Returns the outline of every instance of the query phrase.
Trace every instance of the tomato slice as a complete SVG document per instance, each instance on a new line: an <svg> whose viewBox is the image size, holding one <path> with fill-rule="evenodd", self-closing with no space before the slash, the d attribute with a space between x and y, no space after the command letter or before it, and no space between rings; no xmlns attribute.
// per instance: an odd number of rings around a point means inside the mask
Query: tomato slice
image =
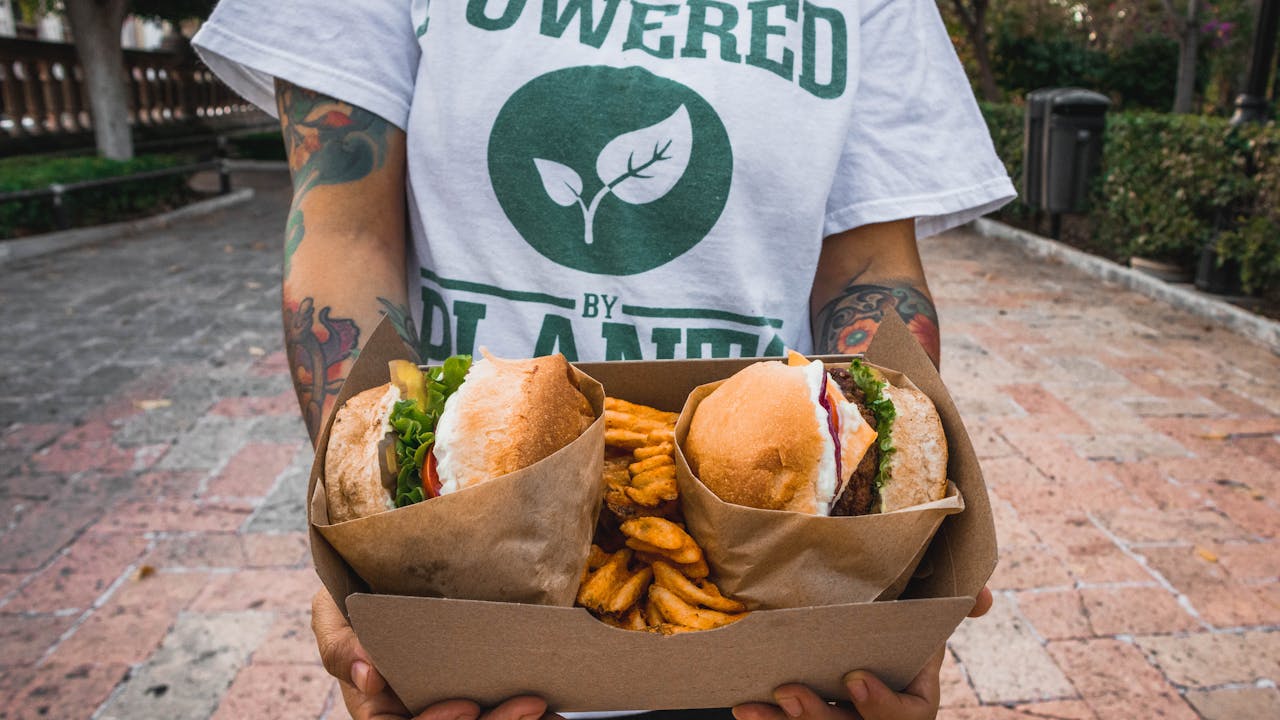
<svg viewBox="0 0 1280 720"><path fill-rule="evenodd" d="M437 463L432 447L428 449L426 462L424 463L423 484L424 495L428 498L438 497L442 488L442 484L439 479L437 467Z"/></svg>

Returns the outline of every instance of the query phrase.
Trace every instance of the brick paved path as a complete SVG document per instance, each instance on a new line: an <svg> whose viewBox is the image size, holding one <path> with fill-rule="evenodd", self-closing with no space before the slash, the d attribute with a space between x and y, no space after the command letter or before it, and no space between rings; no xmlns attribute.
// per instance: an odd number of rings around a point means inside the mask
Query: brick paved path
<svg viewBox="0 0 1280 720"><path fill-rule="evenodd" d="M316 657L308 625L308 599L317 586L306 554L302 498L309 453L279 349L278 242L287 201L281 176L256 175L259 196L251 205L127 242L66 253L0 269L0 622L0 718L303 718L346 717ZM966 622L953 640L944 673L943 718L1280 718L1280 503L1280 359L1256 346L1141 298L1000 249L964 231L925 244L933 287L943 309L945 373L979 447L995 501L1002 559L993 583L998 602L988 618Z"/></svg>

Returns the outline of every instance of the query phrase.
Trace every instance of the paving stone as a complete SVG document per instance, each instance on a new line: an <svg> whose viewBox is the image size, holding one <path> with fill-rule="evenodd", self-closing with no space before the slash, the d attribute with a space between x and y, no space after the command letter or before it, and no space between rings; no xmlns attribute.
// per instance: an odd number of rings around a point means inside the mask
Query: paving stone
<svg viewBox="0 0 1280 720"><path fill-rule="evenodd" d="M1153 664L1161 669L1170 682L1180 686L1208 688L1230 684L1252 684L1261 680L1280 683L1280 630L1221 633L1202 632L1183 635L1140 636L1135 639L1136 644L1143 649Z"/></svg>
<svg viewBox="0 0 1280 720"><path fill-rule="evenodd" d="M1103 510L1096 513L1103 525L1122 540L1132 543L1159 543L1182 542L1209 543L1253 539L1253 534L1213 510L1169 510L1159 511L1123 508L1114 510Z"/></svg>
<svg viewBox="0 0 1280 720"><path fill-rule="evenodd" d="M316 639L311 627L311 615L308 604L304 610L282 609L276 613L274 622L262 644L254 651L252 660L255 665L263 664L314 665L320 662Z"/></svg>
<svg viewBox="0 0 1280 720"><path fill-rule="evenodd" d="M147 657L160 643L179 614L196 596L209 579L204 573L169 573L159 572L146 577L132 578L125 581L101 608L89 615L57 649L51 657L61 662L75 663L90 657L99 662L137 663Z"/></svg>
<svg viewBox="0 0 1280 720"><path fill-rule="evenodd" d="M1272 499L1265 494L1247 485L1228 482L1214 482L1200 485L1210 502L1238 526L1260 538L1280 538L1280 510Z"/></svg>
<svg viewBox="0 0 1280 720"><path fill-rule="evenodd" d="M7 667L36 664L58 640L61 636L76 620L75 615L44 613L35 614L27 613L7 613L0 613L0 646L4 646L4 653L0 655L0 667Z"/></svg>
<svg viewBox="0 0 1280 720"><path fill-rule="evenodd" d="M285 611L309 607L312 596L322 587L316 573L310 568L296 569L245 569L233 574L217 574L192 605L191 610L199 612L214 612L238 610L276 610Z"/></svg>
<svg viewBox="0 0 1280 720"><path fill-rule="evenodd" d="M30 577L30 573L24 572L0 572L0 608L3 608L14 592L20 585Z"/></svg>
<svg viewBox="0 0 1280 720"><path fill-rule="evenodd" d="M1080 582L1093 584L1108 583L1149 582L1153 577L1141 564L1127 553L1093 523L1088 516L1071 512L1037 516L1035 528L1037 533L1058 555L1065 563L1073 576Z"/></svg>
<svg viewBox="0 0 1280 720"><path fill-rule="evenodd" d="M1014 708L1020 713L1019 717L1029 720L1043 719L1062 720L1095 720L1096 715L1086 702L1080 701L1052 701L1040 703L1019 705Z"/></svg>
<svg viewBox="0 0 1280 720"><path fill-rule="evenodd" d="M225 398L216 402L209 410L210 414L231 417L245 418L266 415L275 415L296 417L299 411L297 397L291 389L277 395L269 397L251 397Z"/></svg>
<svg viewBox="0 0 1280 720"><path fill-rule="evenodd" d="M1280 579L1280 541L1270 540L1256 543L1236 543L1213 545L1209 549L1233 578L1240 580Z"/></svg>
<svg viewBox="0 0 1280 720"><path fill-rule="evenodd" d="M1074 582L1071 574L1061 559L1045 546L1023 547L1001 548L999 562L989 584L993 590L1006 590L1063 586L1070 587Z"/></svg>
<svg viewBox="0 0 1280 720"><path fill-rule="evenodd" d="M963 669L956 660L953 652L949 651L945 655L939 678L940 686L940 706L945 708L956 707L971 707L979 704L978 698L969 684Z"/></svg>
<svg viewBox="0 0 1280 720"><path fill-rule="evenodd" d="M249 717L268 717L274 720L314 720L323 712L331 679L320 665L262 665L255 662L241 670L213 717L213 720L236 720Z"/></svg>
<svg viewBox="0 0 1280 720"><path fill-rule="evenodd" d="M1017 546L1027 546L1040 544L1040 539L1031 526L1036 518L1032 517L1024 521L1010 503L1001 497L998 490L989 487L988 492L997 535L997 545L1001 548Z"/></svg>
<svg viewBox="0 0 1280 720"><path fill-rule="evenodd" d="M251 533L274 532L302 532L307 530L306 515L306 493L309 476L309 465L303 469L296 460L293 464L281 474L274 488L248 521L244 531Z"/></svg>
<svg viewBox="0 0 1280 720"><path fill-rule="evenodd" d="M158 570L175 569L236 569L246 565L247 561L241 536L234 533L233 529L223 532L207 532L172 534L156 540L152 549L142 562Z"/></svg>
<svg viewBox="0 0 1280 720"><path fill-rule="evenodd" d="M120 691L97 713L98 720L131 720L135 718L206 718L213 714L253 648L259 644L270 626L270 614L259 611L209 614L190 613L182 615L157 651L124 683Z"/></svg>
<svg viewBox="0 0 1280 720"><path fill-rule="evenodd" d="M1171 632L1201 629L1201 623L1182 606L1174 595L1162 587L1153 585L1148 587L1089 587L1079 590L1092 628L1097 635L1142 634L1160 632Z"/></svg>
<svg viewBox="0 0 1280 720"><path fill-rule="evenodd" d="M29 611L34 612L89 608L147 548L149 542L139 534L111 533L89 533L83 535L70 546L67 552L48 567L32 575L31 579L5 608L7 612Z"/></svg>
<svg viewBox="0 0 1280 720"><path fill-rule="evenodd" d="M1193 690L1186 693L1186 698L1204 720L1235 720L1243 718L1280 718L1280 691L1273 687L1243 687L1211 690Z"/></svg>
<svg viewBox="0 0 1280 720"><path fill-rule="evenodd" d="M206 416L197 420L189 432L182 435L158 466L161 470L210 470L219 467L252 437L251 430L252 424L243 420L212 416Z"/></svg>
<svg viewBox="0 0 1280 720"><path fill-rule="evenodd" d="M17 708L17 703L13 698L38 676L38 670L33 666L11 666L0 673L0 720L9 720L10 708Z"/></svg>
<svg viewBox="0 0 1280 720"><path fill-rule="evenodd" d="M305 445L310 453L311 443L304 424L296 410L292 414L284 415L266 415L257 417L253 424L251 432L253 437L258 440L281 443L292 443L300 447Z"/></svg>
<svg viewBox="0 0 1280 720"><path fill-rule="evenodd" d="M1085 699L1105 695L1128 696L1150 696L1176 692L1159 670L1148 662L1139 648L1120 640L1098 638L1094 639L1057 641L1048 643L1047 650Z"/></svg>
<svg viewBox="0 0 1280 720"><path fill-rule="evenodd" d="M103 532L172 532L187 531L228 532L236 530L250 513L250 509L227 501L214 501L202 503L186 500L161 500L131 498L118 504L94 526L95 530Z"/></svg>
<svg viewBox="0 0 1280 720"><path fill-rule="evenodd" d="M73 665L52 663L41 666L38 675L24 688L12 696L4 709L0 709L0 719L11 720L45 718L76 718L87 717L106 700L117 685L128 677L129 666L119 663L97 663L87 660Z"/></svg>
<svg viewBox="0 0 1280 720"><path fill-rule="evenodd" d="M224 496L255 497L265 496L273 487L280 473L288 466L298 449L296 443L271 443L254 441L247 444L231 457L217 474L208 483L202 495L214 497Z"/></svg>
<svg viewBox="0 0 1280 720"><path fill-rule="evenodd" d="M10 508L18 513L0 533L0 571L33 571L39 569L80 534L86 526L95 521L102 508L125 491L127 484L121 479L111 479L106 483L77 487L66 484L46 500L25 502L18 508Z"/></svg>
<svg viewBox="0 0 1280 720"><path fill-rule="evenodd" d="M1172 691L1156 695L1107 695L1086 697L1086 701L1099 720L1131 720L1136 717L1152 720L1199 720L1199 716L1183 697Z"/></svg>
<svg viewBox="0 0 1280 720"><path fill-rule="evenodd" d="M1208 499L1196 484L1187 484L1166 476L1153 462L1124 462L1100 460L1094 463L1101 470L1106 472L1146 507L1161 510L1196 510L1208 507Z"/></svg>
<svg viewBox="0 0 1280 720"><path fill-rule="evenodd" d="M1042 591L1021 592L1016 595L1018 608L1023 616L1027 618L1039 636L1048 640L1077 639L1089 638L1095 634L1079 590Z"/></svg>
<svg viewBox="0 0 1280 720"><path fill-rule="evenodd" d="M999 594L991 611L984 618L965 620L951 639L950 646L967 672L976 694L983 703L1011 703L1076 697L1074 688L1041 644L1028 624L1017 612L1016 605Z"/></svg>
<svg viewBox="0 0 1280 720"><path fill-rule="evenodd" d="M1186 594L1189 603L1206 623L1218 628L1228 628L1270 626L1280 625L1280 585L1273 583L1262 585L1254 585L1230 581L1217 586L1204 586L1191 589Z"/></svg>
<svg viewBox="0 0 1280 720"><path fill-rule="evenodd" d="M309 546L307 534L302 532L277 533L264 533L247 534L241 537L247 564L251 567L311 567Z"/></svg>

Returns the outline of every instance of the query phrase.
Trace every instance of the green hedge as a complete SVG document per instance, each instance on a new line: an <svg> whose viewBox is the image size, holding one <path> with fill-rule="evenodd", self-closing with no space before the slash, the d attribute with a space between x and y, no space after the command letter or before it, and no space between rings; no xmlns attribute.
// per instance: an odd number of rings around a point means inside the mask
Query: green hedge
<svg viewBox="0 0 1280 720"><path fill-rule="evenodd" d="M1253 293L1280 289L1280 158L1280 129L1274 124L1233 129L1223 118L1142 112L1109 114L1103 154L1103 176L1096 185L1088 216L1094 244L1112 257L1149 257L1193 266L1204 244L1215 243L1221 260L1238 260L1245 289ZM997 148L1015 182L1021 177L1023 148L1023 107L985 103L982 108ZM1019 201L1002 211L1003 218L1023 225L1030 211Z"/></svg>
<svg viewBox="0 0 1280 720"><path fill-rule="evenodd" d="M67 215L72 227L96 225L152 214L185 203L193 195L187 188L185 174L72 191L66 194ZM179 166L193 162L192 158L180 155L147 155L124 161L116 161L95 157L59 157L25 156L0 160L0 193L46 187L54 183L68 183L121 176ZM53 231L57 228L51 197L41 197L0 202L0 239Z"/></svg>
<svg viewBox="0 0 1280 720"><path fill-rule="evenodd" d="M285 161L287 157L280 130L267 131L228 137L228 154L233 158L269 161Z"/></svg>

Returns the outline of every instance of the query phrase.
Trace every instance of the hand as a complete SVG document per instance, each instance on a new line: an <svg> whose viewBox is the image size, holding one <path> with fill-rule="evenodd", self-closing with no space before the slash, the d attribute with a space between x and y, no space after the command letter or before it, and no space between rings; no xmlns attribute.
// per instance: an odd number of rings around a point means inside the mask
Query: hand
<svg viewBox="0 0 1280 720"><path fill-rule="evenodd" d="M844 683L848 689L854 709L830 705L806 686L797 684L784 685L773 691L776 705L761 703L739 705L732 710L736 720L788 720L795 717L810 720L929 720L935 718L940 700L939 676L946 649L945 644L930 659L921 671L901 693L896 693L868 671L858 670L845 675ZM978 617L990 610L993 600L990 590L984 587L978 596L969 617Z"/></svg>
<svg viewBox="0 0 1280 720"><path fill-rule="evenodd" d="M461 720L469 718L476 720L550 720L559 716L546 714L546 703L540 698L529 696L512 698L485 713L477 703L467 700L449 700L431 706L416 716L412 715L377 672L368 654L360 644L354 632L326 590L320 589L312 600L312 627L325 669L339 681L346 707L354 720Z"/></svg>

